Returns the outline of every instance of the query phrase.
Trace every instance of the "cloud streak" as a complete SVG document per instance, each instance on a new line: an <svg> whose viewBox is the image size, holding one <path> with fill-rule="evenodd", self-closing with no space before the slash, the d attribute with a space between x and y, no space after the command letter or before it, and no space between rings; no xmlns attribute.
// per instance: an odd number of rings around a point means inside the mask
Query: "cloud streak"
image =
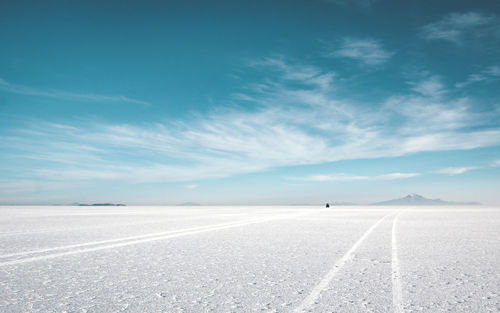
<svg viewBox="0 0 500 313"><path fill-rule="evenodd" d="M440 77L436 75L435 75L423 80L414 85L413 90L418 93L424 96L436 98L441 96L446 93L444 85L441 81Z"/></svg>
<svg viewBox="0 0 500 313"><path fill-rule="evenodd" d="M388 180L407 179L421 175L418 173L393 173L371 176L353 175L341 174L324 174L314 175L303 177L294 177L288 178L292 180L297 180L319 182L333 181L342 182L362 181L379 180Z"/></svg>
<svg viewBox="0 0 500 313"><path fill-rule="evenodd" d="M469 171L474 170L480 168L476 166L472 166L470 167L450 167L441 169L436 171L435 173L449 175L457 175L462 174Z"/></svg>
<svg viewBox="0 0 500 313"><path fill-rule="evenodd" d="M431 40L442 40L451 42L457 44L461 44L466 38L471 37L490 35L494 35L498 34L498 29L499 21L498 17L478 12L466 12L464 13L451 13L447 15L440 20L421 27L422 36L426 39Z"/></svg>
<svg viewBox="0 0 500 313"><path fill-rule="evenodd" d="M455 87L459 88L463 88L469 86L469 85L481 82L487 82L498 81L500 78L500 66L495 65L486 68L478 73L474 73L469 75L465 81L456 84Z"/></svg>
<svg viewBox="0 0 500 313"><path fill-rule="evenodd" d="M103 102L132 103L145 105L149 105L151 103L144 101L119 95L106 95L87 93L76 93L59 90L43 90L17 84L13 84L5 80L0 78L0 89L6 92L30 96L35 96L52 98L65 100L76 101Z"/></svg>
<svg viewBox="0 0 500 313"><path fill-rule="evenodd" d="M333 57L346 58L361 62L367 65L376 65L384 63L394 54L386 50L378 40L370 39L359 39L348 37L343 38L339 48L327 55Z"/></svg>

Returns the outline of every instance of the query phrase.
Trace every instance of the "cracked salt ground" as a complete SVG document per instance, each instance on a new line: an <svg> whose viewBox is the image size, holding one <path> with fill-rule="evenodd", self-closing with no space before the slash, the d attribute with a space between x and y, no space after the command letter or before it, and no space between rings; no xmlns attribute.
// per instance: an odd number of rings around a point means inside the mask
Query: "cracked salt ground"
<svg viewBox="0 0 500 313"><path fill-rule="evenodd" d="M120 214L120 209L106 209L106 213L116 218L105 232L89 236L89 245L64 248L72 254L61 254L61 250L51 250L41 253L35 259L24 252L42 248L35 245L25 247L15 234L1 238L10 253L22 253L15 256L0 258L0 311L15 312L237 312L396 312L422 311L429 312L496 312L499 308L498 294L499 286L499 211L486 209L411 208L402 214L400 208L362 207L328 210L303 207L229 208L127 208L126 214ZM43 249L58 248L60 233L67 235L64 245L86 244L76 234L89 224L86 217L95 217L95 211L79 211L80 220L73 219L74 214L66 209L45 207L13 214L12 208L1 209L0 226L10 223L22 225L25 218L30 219L33 227L29 242L37 242L37 230L50 228L47 219L33 224L34 215L62 218L67 214L71 225L79 231L53 229L44 240ZM182 228L164 220L189 221L188 216L208 216L205 224L201 226L200 219L194 219L192 224L181 222ZM397 241L394 236L393 226L397 216ZM9 229L0 229L3 234L17 228L9 224ZM175 233L153 235L157 231ZM400 290L401 298L393 296ZM394 262L395 251L399 262ZM106 242L95 245L96 240ZM3 262L14 259L15 263Z"/></svg>
<svg viewBox="0 0 500 313"><path fill-rule="evenodd" d="M401 254L402 259L418 260L418 262L402 262L401 266L409 304L407 308L428 312L500 312L498 293L500 289L500 266L499 262L500 246L499 235L500 211L478 210L474 212L443 210L439 212L421 212L411 211L401 221L401 225L406 231L400 234Z"/></svg>

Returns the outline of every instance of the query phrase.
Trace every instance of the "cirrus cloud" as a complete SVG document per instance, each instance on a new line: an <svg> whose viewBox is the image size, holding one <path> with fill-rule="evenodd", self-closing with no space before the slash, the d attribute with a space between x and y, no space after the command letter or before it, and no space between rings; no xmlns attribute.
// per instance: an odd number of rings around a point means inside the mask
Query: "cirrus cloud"
<svg viewBox="0 0 500 313"><path fill-rule="evenodd" d="M440 174L453 175L457 175L462 174L469 171L480 168L476 166L471 166L469 167L453 167L443 168L436 171L434 172Z"/></svg>
<svg viewBox="0 0 500 313"><path fill-rule="evenodd" d="M283 59L268 58L253 65L255 69L275 73L274 77L250 85L234 101L243 95L256 106L251 110L237 106L219 107L204 115L196 114L185 120L167 120L163 122L136 124L106 124L89 121L85 124L38 122L26 125L25 129L12 129L0 139L12 157L23 161L23 166L16 173L27 177L57 181L100 180L126 180L140 182L155 182L172 181L183 182L225 177L283 167L316 164L346 160L401 156L426 151L461 150L500 145L500 128L484 124L486 119L499 112L476 112L474 99L453 98L439 91L447 89L443 82L438 88L413 87L418 91L392 96L382 101L367 104L354 102L336 95L335 74L314 66L293 63ZM397 179L414 177L416 173L389 173L376 179ZM365 176L327 176L316 176L317 180L341 179L364 180Z"/></svg>
<svg viewBox="0 0 500 313"><path fill-rule="evenodd" d="M445 16L440 20L421 27L421 33L424 38L430 40L443 40L458 44L461 44L466 38L479 36L481 37L493 35L493 37L497 37L499 33L498 29L499 23L499 18L494 15L477 12L473 12L455 13L451 13Z"/></svg>
<svg viewBox="0 0 500 313"><path fill-rule="evenodd" d="M358 175L350 175L341 173L339 174L322 174L312 175L304 177L291 177L288 179L293 180L311 181L318 182L333 181L346 182L357 181L378 180L390 180L405 179L415 177L421 175L418 173L392 173L377 175L370 176Z"/></svg>
<svg viewBox="0 0 500 313"><path fill-rule="evenodd" d="M339 47L332 52L329 53L328 56L350 59L361 62L367 65L376 65L381 64L389 60L393 53L386 50L380 41L373 39L362 39L347 37L342 39Z"/></svg>

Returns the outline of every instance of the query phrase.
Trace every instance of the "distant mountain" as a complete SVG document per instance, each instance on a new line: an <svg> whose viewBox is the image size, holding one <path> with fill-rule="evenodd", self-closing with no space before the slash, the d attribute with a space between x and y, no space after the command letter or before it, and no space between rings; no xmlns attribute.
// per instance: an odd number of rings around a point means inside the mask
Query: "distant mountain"
<svg viewBox="0 0 500 313"><path fill-rule="evenodd" d="M381 202L373 203L370 205L482 205L478 202L454 202L446 201L439 199L429 199L417 194L410 194L405 197Z"/></svg>

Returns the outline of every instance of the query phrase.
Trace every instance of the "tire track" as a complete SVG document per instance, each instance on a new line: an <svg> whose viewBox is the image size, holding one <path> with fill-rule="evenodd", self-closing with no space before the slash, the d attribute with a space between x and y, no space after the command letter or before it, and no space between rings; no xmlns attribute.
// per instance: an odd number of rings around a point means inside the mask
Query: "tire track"
<svg viewBox="0 0 500 313"><path fill-rule="evenodd" d="M134 226L156 224L160 224L164 222L173 222L187 220L192 220L192 217L180 217L182 218L174 217L150 221L146 221L138 223L136 222L108 224L103 224L92 226L80 227L48 229L41 229L29 231L20 231L0 232L0 237L14 236L25 235L33 235L43 233L52 233L72 231L82 231L96 229L101 229L113 227L119 227ZM214 217L211 215L203 215L201 216L195 216L197 220Z"/></svg>
<svg viewBox="0 0 500 313"><path fill-rule="evenodd" d="M0 258L5 258L22 255L28 257L8 261L0 262L0 267L14 265L72 255L90 252L110 249L145 243L198 234L213 231L228 229L254 224L269 222L274 220L294 218L324 211L325 209L320 210L314 210L298 213L291 215L280 215L222 224L217 224L175 231L135 236L109 240L59 247L31 251L1 256ZM32 255L43 253L63 250L72 248L73 250L35 256ZM83 248L84 249L75 249L73 248Z"/></svg>
<svg viewBox="0 0 500 313"><path fill-rule="evenodd" d="M342 268L352 256L357 249L376 227L384 220L389 216L394 214L394 212L391 212L380 219L371 226L354 244L333 266L331 269L313 289L309 295L305 298L299 306L294 309L294 312L303 312L314 304L321 294L328 286L333 279Z"/></svg>
<svg viewBox="0 0 500 313"><path fill-rule="evenodd" d="M2 259L17 256L21 256L33 254L37 254L55 251L83 247L100 245L110 243L114 243L124 241L146 238L151 237L161 236L176 233L190 231L194 231L202 229L222 226L231 225L242 221L236 222L232 222L217 224L208 225L196 227L166 231L140 235L124 237L120 238L105 240L83 243L50 248L19 252L0 255L0 259Z"/></svg>
<svg viewBox="0 0 500 313"><path fill-rule="evenodd" d="M405 211L400 211L395 217L393 221L392 228L392 252L391 259L392 287L393 303L394 313L404 313L403 307L402 290L402 286L400 270L398 253L397 244L397 222L399 218Z"/></svg>

